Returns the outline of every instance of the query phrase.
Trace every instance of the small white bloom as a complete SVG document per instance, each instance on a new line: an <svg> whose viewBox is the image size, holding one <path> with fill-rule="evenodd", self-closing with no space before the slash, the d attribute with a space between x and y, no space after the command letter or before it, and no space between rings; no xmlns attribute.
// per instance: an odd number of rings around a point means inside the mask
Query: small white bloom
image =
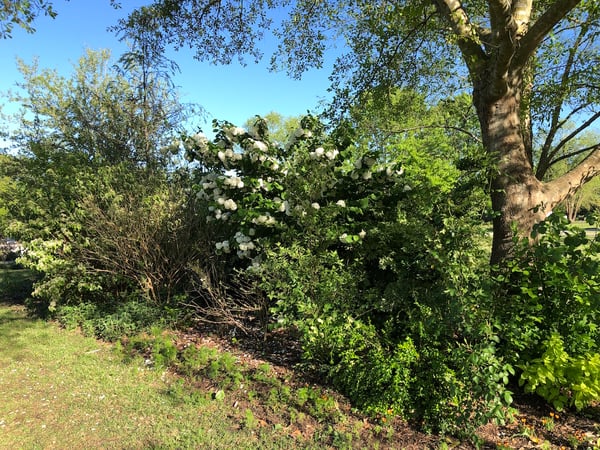
<svg viewBox="0 0 600 450"><path fill-rule="evenodd" d="M346 242L348 236L347 233L343 233L339 238L340 241L344 243Z"/></svg>
<svg viewBox="0 0 600 450"><path fill-rule="evenodd" d="M329 151L326 153L326 157L331 160L335 159L335 158L339 153L340 152L336 149Z"/></svg>
<svg viewBox="0 0 600 450"><path fill-rule="evenodd" d="M358 234L361 239L364 239L366 235L366 232L363 228L363 231L362 229L360 233L359 231L359 234Z"/></svg>
<svg viewBox="0 0 600 450"><path fill-rule="evenodd" d="M346 207L346 203L345 200L339 200L336 202L336 206L337 205L341 207Z"/></svg>
<svg viewBox="0 0 600 450"><path fill-rule="evenodd" d="M268 145L261 141L255 141L252 146L253 149L265 152L268 150Z"/></svg>
<svg viewBox="0 0 600 450"><path fill-rule="evenodd" d="M371 173L368 169L367 171L363 172L362 177L364 180L368 180L372 178L372 171Z"/></svg>
<svg viewBox="0 0 600 450"><path fill-rule="evenodd" d="M229 199L225 201L223 205L225 208L233 211L237 210L237 205L233 199Z"/></svg>
<svg viewBox="0 0 600 450"><path fill-rule="evenodd" d="M320 207L319 203L315 202L311 204L312 208L316 209L317 210L321 209L320 208Z"/></svg>
<svg viewBox="0 0 600 450"><path fill-rule="evenodd" d="M325 151L322 147L318 147L320 148L315 149L315 151L314 151L317 156L322 157L324 155Z"/></svg>
<svg viewBox="0 0 600 450"><path fill-rule="evenodd" d="M218 158L223 162L225 162L226 157L224 152L223 151L219 151L217 154Z"/></svg>
<svg viewBox="0 0 600 450"><path fill-rule="evenodd" d="M412 190L411 186L409 186L408 184L404 186L403 190L404 192L408 192Z"/></svg>

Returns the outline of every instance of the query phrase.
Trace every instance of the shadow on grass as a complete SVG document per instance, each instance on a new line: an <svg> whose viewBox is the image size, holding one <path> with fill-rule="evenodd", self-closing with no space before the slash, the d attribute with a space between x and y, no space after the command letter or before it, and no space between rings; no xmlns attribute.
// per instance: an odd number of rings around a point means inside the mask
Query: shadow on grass
<svg viewBox="0 0 600 450"><path fill-rule="evenodd" d="M0 302L11 305L22 305L31 294L36 277L34 273L29 270L20 268L17 265L4 263L0 267Z"/></svg>

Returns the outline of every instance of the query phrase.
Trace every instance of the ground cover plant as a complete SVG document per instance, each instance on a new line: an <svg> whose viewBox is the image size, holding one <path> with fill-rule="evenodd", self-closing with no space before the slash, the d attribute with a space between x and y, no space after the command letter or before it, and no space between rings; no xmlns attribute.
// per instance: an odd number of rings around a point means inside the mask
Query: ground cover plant
<svg viewBox="0 0 600 450"><path fill-rule="evenodd" d="M0 443L1 447L38 448L62 447L77 448L232 448L353 448L410 449L458 447L471 448L470 444L449 437L443 438L420 433L397 418L393 411L371 419L355 413L346 399L327 386L321 385L276 357L292 349L289 341L282 341L279 349L277 334L270 335L270 347L265 347L261 333L236 340L220 337L208 328L191 329L186 332L158 331L124 340L117 346L83 336L75 330L60 329L57 324L28 317L23 306L2 304L0 308L0 362L3 368L0 378L0 391L4 400L0 406ZM535 445L545 448L594 448L599 435L597 410L587 409L587 416L558 412L541 405L533 409L530 400L519 404L514 418L504 427L485 426L478 431L483 448L516 448ZM176 348L168 371L161 355L172 354L171 348Z"/></svg>

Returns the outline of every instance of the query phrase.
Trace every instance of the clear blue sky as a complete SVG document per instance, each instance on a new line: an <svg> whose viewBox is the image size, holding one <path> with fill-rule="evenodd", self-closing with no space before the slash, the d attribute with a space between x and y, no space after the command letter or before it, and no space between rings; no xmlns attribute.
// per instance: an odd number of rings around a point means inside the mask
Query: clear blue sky
<svg viewBox="0 0 600 450"><path fill-rule="evenodd" d="M167 56L180 66L182 72L174 77L174 82L179 88L182 101L201 104L212 117L229 121L240 125L247 119L257 114L263 115L273 110L287 116L304 114L307 110L316 111L320 100L328 98L329 75L331 66L309 72L299 81L290 79L285 73L270 73L267 68L268 58L261 65L249 64L246 68L235 64L227 66L214 66L193 59L190 50L169 51ZM39 16L34 24L36 32L30 35L16 26L13 30L13 39L0 40L0 60L2 64L0 75L0 92L4 93L22 79L16 68L16 56L30 64L36 56L41 68L55 69L63 76L69 76L75 63L87 48L95 50L109 48L115 59L126 49L107 29L136 6L149 4L152 0L123 0L121 9L112 9L109 0L55 0L53 4L58 16L54 19ZM3 109L9 112L15 109L15 105L9 105ZM6 103L4 95L1 103Z"/></svg>

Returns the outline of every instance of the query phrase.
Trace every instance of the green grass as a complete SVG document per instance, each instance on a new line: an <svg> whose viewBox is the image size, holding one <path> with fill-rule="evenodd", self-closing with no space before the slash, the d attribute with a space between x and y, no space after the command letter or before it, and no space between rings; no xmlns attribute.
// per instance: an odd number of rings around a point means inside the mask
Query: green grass
<svg viewBox="0 0 600 450"><path fill-rule="evenodd" d="M274 429L262 429L260 433L239 428L232 405L226 400L212 400L211 396L197 397L197 401L185 401L189 397L173 394L177 389L178 384L173 376L163 371L146 369L139 360L128 364L109 346L71 331L63 330L50 323L29 319L22 307L11 305L0 305L0 430L0 448L36 449L41 448L212 448L216 449L245 448L264 448L269 449L297 447L299 443Z"/></svg>

